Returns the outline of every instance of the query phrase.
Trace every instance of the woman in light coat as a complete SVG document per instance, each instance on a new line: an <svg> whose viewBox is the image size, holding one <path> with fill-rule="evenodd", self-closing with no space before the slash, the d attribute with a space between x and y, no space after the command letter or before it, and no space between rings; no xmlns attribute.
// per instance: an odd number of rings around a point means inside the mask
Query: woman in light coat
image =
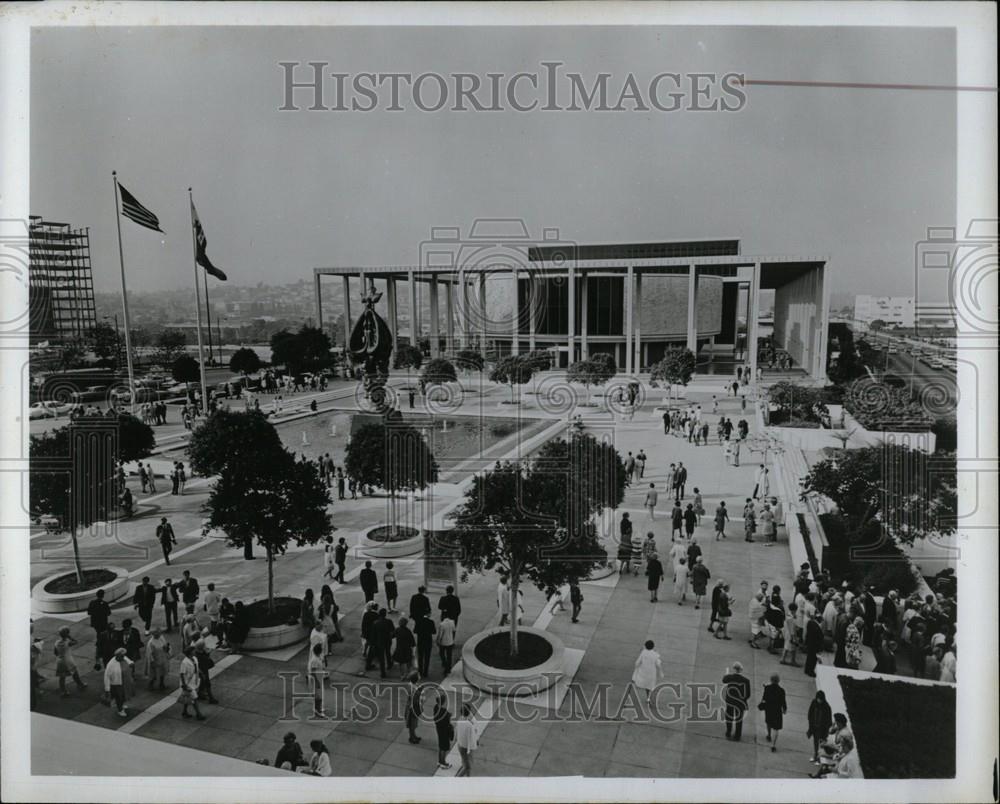
<svg viewBox="0 0 1000 804"><path fill-rule="evenodd" d="M654 644L653 640L647 640L635 663L632 681L637 688L645 691L647 704L650 700L651 691L655 688L662 677L662 665L659 653L654 650Z"/></svg>
<svg viewBox="0 0 1000 804"><path fill-rule="evenodd" d="M674 595L678 605L682 605L686 598L688 587L688 571L687 560L683 557L679 557L674 565Z"/></svg>
<svg viewBox="0 0 1000 804"><path fill-rule="evenodd" d="M153 627L152 636L146 643L146 674L149 679L148 688L152 690L157 682L161 691L166 689L165 680L169 667L171 647L169 643L162 634L162 630L158 627Z"/></svg>

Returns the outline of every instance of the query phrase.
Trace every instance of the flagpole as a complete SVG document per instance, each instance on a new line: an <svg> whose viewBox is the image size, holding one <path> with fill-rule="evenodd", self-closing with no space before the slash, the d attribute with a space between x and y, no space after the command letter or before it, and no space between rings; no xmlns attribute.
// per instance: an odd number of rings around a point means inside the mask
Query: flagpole
<svg viewBox="0 0 1000 804"><path fill-rule="evenodd" d="M207 318L206 325L208 337L208 344L209 360L214 362L213 345L213 341L211 325L211 320L209 294L209 289L207 281L208 272L203 270L203 276L205 293L206 313Z"/></svg>
<svg viewBox="0 0 1000 804"><path fill-rule="evenodd" d="M197 325L197 334L198 350L202 391L201 397L203 414L207 416L208 412L208 388L206 378L202 333L201 329L202 325L200 290L198 281L197 242L195 228L195 215L193 201L192 188L189 187L189 201L191 209L191 218L194 274L196 295Z"/></svg>
<svg viewBox="0 0 1000 804"><path fill-rule="evenodd" d="M130 319L127 297L120 217L120 207L118 185L116 171L112 171L115 194L115 204L120 263L121 283L127 365L130 394L130 412L134 413L136 401L136 395L133 364L131 344Z"/></svg>

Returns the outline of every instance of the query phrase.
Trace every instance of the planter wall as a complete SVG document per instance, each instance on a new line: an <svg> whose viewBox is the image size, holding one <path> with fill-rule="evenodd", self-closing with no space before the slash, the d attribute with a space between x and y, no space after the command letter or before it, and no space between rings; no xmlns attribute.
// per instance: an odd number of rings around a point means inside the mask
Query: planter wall
<svg viewBox="0 0 1000 804"><path fill-rule="evenodd" d="M552 655L543 663L534 667L516 670L497 669L485 664L475 656L475 648L484 639L496 633L508 633L507 627L495 627L472 636L464 643L462 651L462 666L465 679L474 686L482 690L506 696L520 697L538 694L557 682L564 674L565 647L559 638L546 631L530 627L519 627L519 633L531 633L552 644Z"/></svg>
<svg viewBox="0 0 1000 804"><path fill-rule="evenodd" d="M263 651L272 650L289 646L308 639L309 629L298 623L293 625L282 625L258 628L251 628L243 645L243 651Z"/></svg>
<svg viewBox="0 0 1000 804"><path fill-rule="evenodd" d="M57 578L72 572L72 569L65 570L42 580L32 588L32 597L35 609L41 613L65 613L85 611L90 601L96 597L98 589L103 589L105 602L112 604L126 596L131 591L131 583L128 571L119 567L105 567L103 568L115 573L115 579L102 586L86 591L67 594L58 594L45 591L45 586Z"/></svg>
<svg viewBox="0 0 1000 804"><path fill-rule="evenodd" d="M378 525L367 529L362 534L359 546L364 556L371 558L382 558L387 559L412 556L422 552L424 548L425 531L419 528L417 535L405 540L394 542L386 542L369 538L368 534L384 525Z"/></svg>

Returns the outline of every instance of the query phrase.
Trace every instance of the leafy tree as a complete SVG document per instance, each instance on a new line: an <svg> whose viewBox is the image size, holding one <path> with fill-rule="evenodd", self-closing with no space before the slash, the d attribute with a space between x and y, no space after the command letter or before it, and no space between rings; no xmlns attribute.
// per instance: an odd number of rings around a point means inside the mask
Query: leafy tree
<svg viewBox="0 0 1000 804"><path fill-rule="evenodd" d="M234 352L230 359L229 366L230 370L244 376L250 374L257 372L261 367L261 361L256 351L249 348L243 347Z"/></svg>
<svg viewBox="0 0 1000 804"><path fill-rule="evenodd" d="M696 359L693 353L687 349L668 349L663 359L652 366L650 373L650 381L655 384L661 382L667 385L668 394L674 385L686 386L690 380L696 368Z"/></svg>
<svg viewBox="0 0 1000 804"><path fill-rule="evenodd" d="M397 526L397 497L399 490L423 489L438 479L438 465L421 432L401 419L390 419L377 423L363 424L353 436L346 449L345 462L346 472L360 483L386 490L390 498L390 525L394 530Z"/></svg>
<svg viewBox="0 0 1000 804"><path fill-rule="evenodd" d="M175 359L171 366L171 375L176 382L182 382L188 385L193 382L198 382L200 377L200 365L198 361L192 357L185 354Z"/></svg>
<svg viewBox="0 0 1000 804"><path fill-rule="evenodd" d="M130 339L133 347L146 347L153 344L153 338L150 332L145 327L136 327L130 330Z"/></svg>
<svg viewBox="0 0 1000 804"><path fill-rule="evenodd" d="M907 390L884 382L878 382L865 378L854 381L847 390L843 402L844 406L861 425L869 430L923 431L932 429L933 420L919 401L913 399Z"/></svg>
<svg viewBox="0 0 1000 804"><path fill-rule="evenodd" d="M916 539L954 533L957 504L956 462L895 445L880 446L841 451L834 457L815 463L803 482L803 492L821 494L833 502L848 538L852 543L870 545L886 540L896 544L913 544Z"/></svg>
<svg viewBox="0 0 1000 804"><path fill-rule="evenodd" d="M243 412L218 409L192 432L186 450L193 472L206 477L220 474L228 464L249 464L254 462L258 454L270 455L282 449L282 443L274 426L268 421L263 413L254 410Z"/></svg>
<svg viewBox="0 0 1000 804"><path fill-rule="evenodd" d="M567 369L567 378L569 382L581 384L587 388L588 396L590 386L604 384L614 376L608 363L604 360L590 359L575 362Z"/></svg>
<svg viewBox="0 0 1000 804"><path fill-rule="evenodd" d="M155 436L152 428L131 414L125 413L119 413L117 417L117 459L123 462L136 461L151 454L155 446Z"/></svg>
<svg viewBox="0 0 1000 804"><path fill-rule="evenodd" d="M553 361L552 353L547 350L537 350L537 349L521 355L521 359L526 361L533 367L533 376L535 381L533 393L537 393L537 380L540 373L548 370L552 367Z"/></svg>
<svg viewBox="0 0 1000 804"><path fill-rule="evenodd" d="M881 319L874 319L868 325L870 330L874 332L878 332L886 328L886 322Z"/></svg>
<svg viewBox="0 0 1000 804"><path fill-rule="evenodd" d="M455 361L459 369L464 372L477 371L482 371L485 364L484 356L478 351L473 349L464 349L458 351L455 355Z"/></svg>
<svg viewBox="0 0 1000 804"><path fill-rule="evenodd" d="M442 385L449 382L457 382L457 376L455 368L451 362L444 358L433 358L426 365L423 370L421 377L421 385L425 387L432 387L436 385Z"/></svg>
<svg viewBox="0 0 1000 804"><path fill-rule="evenodd" d="M254 461L226 462L206 504L208 518L203 531L206 535L213 529L222 530L229 545L247 550L247 544L255 542L265 550L268 570L267 598L269 611L274 612L274 558L285 553L290 543L301 546L320 542L334 530L327 508L330 502L329 491L312 463L295 460L293 455L283 448L257 451Z"/></svg>
<svg viewBox="0 0 1000 804"><path fill-rule="evenodd" d="M423 363L424 355L419 347L408 344L397 344L394 351L393 362L393 368L398 369L405 368L407 372L407 381L409 382L411 369L419 369Z"/></svg>
<svg viewBox="0 0 1000 804"><path fill-rule="evenodd" d="M608 374L608 379L614 377L618 372L617 364L614 358L610 353L604 352L597 352L590 357L592 361L605 365L605 370Z"/></svg>
<svg viewBox="0 0 1000 804"><path fill-rule="evenodd" d="M608 559L593 523L594 516L606 508L617 508L624 498L626 479L624 464L613 447L588 435L573 435L570 440L548 441L535 459L521 463L497 463L493 469L475 477L462 506L455 512L456 536L461 545L461 562L467 570L478 572L498 570L510 578L511 612L510 655L518 654L517 600L522 577L542 589L585 578Z"/></svg>
<svg viewBox="0 0 1000 804"><path fill-rule="evenodd" d="M80 367L83 362L84 351L79 344L65 344L59 351L59 358L60 368L64 370Z"/></svg>
<svg viewBox="0 0 1000 804"><path fill-rule="evenodd" d="M99 322L90 330L90 337L94 354L98 358L104 360L111 360L117 364L119 340L118 335L114 327L104 322Z"/></svg>
<svg viewBox="0 0 1000 804"><path fill-rule="evenodd" d="M158 362L165 365L173 363L179 356L183 354L186 346L187 340L185 333L178 330L167 329L161 332L157 338L157 344L159 351Z"/></svg>
<svg viewBox="0 0 1000 804"><path fill-rule="evenodd" d="M297 333L291 333L286 329L282 329L272 334L269 341L272 354L272 363L284 365L292 375L296 375L309 371L316 372L332 366L335 360L331 351L332 345L329 336L320 329L306 324L301 327Z"/></svg>
<svg viewBox="0 0 1000 804"><path fill-rule="evenodd" d="M511 391L511 404L517 404L516 393L517 386L525 384L529 382L535 370L531 361L520 356L513 355L501 359L490 373L489 377L490 381L500 384L507 384Z"/></svg>

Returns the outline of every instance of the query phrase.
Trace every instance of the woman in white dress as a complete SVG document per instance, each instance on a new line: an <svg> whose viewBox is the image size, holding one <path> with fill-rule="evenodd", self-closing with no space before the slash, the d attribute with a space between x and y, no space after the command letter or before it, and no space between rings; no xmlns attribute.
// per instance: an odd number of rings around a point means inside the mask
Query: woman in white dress
<svg viewBox="0 0 1000 804"><path fill-rule="evenodd" d="M647 640L635 663L632 679L633 684L639 689L645 691L647 703L649 702L652 689L656 687L662 676L662 665L659 653L654 650L654 644L653 640Z"/></svg>
<svg viewBox="0 0 1000 804"><path fill-rule="evenodd" d="M688 587L688 568L686 558L682 556L678 558L674 566L674 595L678 605L682 605L686 598Z"/></svg>

